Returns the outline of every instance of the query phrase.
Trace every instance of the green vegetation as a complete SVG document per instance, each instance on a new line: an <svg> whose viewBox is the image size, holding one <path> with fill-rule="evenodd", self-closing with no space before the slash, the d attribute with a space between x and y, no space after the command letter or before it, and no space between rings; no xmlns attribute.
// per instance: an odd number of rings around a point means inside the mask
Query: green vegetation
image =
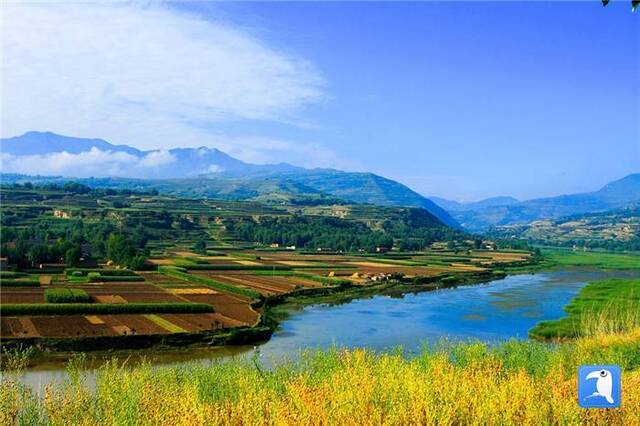
<svg viewBox="0 0 640 426"><path fill-rule="evenodd" d="M539 220L533 223L520 225L499 226L488 232L491 238L509 241L522 241L532 245L547 245L580 249L613 251L640 251L640 207L636 206L619 210L570 216L558 219Z"/></svg>
<svg viewBox="0 0 640 426"><path fill-rule="evenodd" d="M201 303L135 303L113 304L83 303L74 303L70 304L2 304L2 314L7 316L30 315L78 315L101 314L135 314L158 313L200 313L213 312L213 306Z"/></svg>
<svg viewBox="0 0 640 426"><path fill-rule="evenodd" d="M253 299L260 299L261 297L260 293L254 290L249 289L219 282L212 279L189 274L175 267L169 267L163 266L158 268L159 272L171 277L194 283L200 284L222 291L232 294Z"/></svg>
<svg viewBox="0 0 640 426"><path fill-rule="evenodd" d="M1 279L10 278L19 278L28 276L28 274L20 272L12 271L0 270L0 277Z"/></svg>
<svg viewBox="0 0 640 426"><path fill-rule="evenodd" d="M143 277L137 275L113 276L105 275L101 275L96 277L95 281L100 282L138 282L145 281Z"/></svg>
<svg viewBox="0 0 640 426"><path fill-rule="evenodd" d="M123 265L135 270L142 269L146 260L146 257L138 254L138 248L133 239L119 234L110 234L106 243L106 258L118 265Z"/></svg>
<svg viewBox="0 0 640 426"><path fill-rule="evenodd" d="M89 295L85 291L81 289L65 288L47 288L44 294L46 302L51 303L90 303L91 299Z"/></svg>
<svg viewBox="0 0 640 426"><path fill-rule="evenodd" d="M592 282L582 289L577 297L572 300L564 309L569 315L558 320L541 322L529 332L531 336L537 338L567 338L600 334L616 333L640 327L640 279L631 280L612 279Z"/></svg>
<svg viewBox="0 0 640 426"><path fill-rule="evenodd" d="M231 201L177 198L150 192L118 191L107 189L93 189L79 183L34 185L2 185L3 214L0 221L3 231L1 252L8 257L8 263L20 270L36 269L53 273L65 265L70 268L85 268L109 262L135 270L151 267L145 261L149 256L167 257L172 255L171 250L194 251L199 254L213 254L208 248L224 250L264 249L276 244L310 250L322 249L322 253L351 251L369 253L392 248L409 249L424 249L436 241L457 240L456 247L473 240L464 232L445 226L425 209L369 205L351 205L327 198L309 205L279 203L272 205L250 201Z"/></svg>
<svg viewBox="0 0 640 426"><path fill-rule="evenodd" d="M65 269L65 275L77 275L82 276L86 275L90 273L98 273L102 276L115 276L119 277L136 276L136 275L133 271L126 269L113 269L85 268L69 268Z"/></svg>
<svg viewBox="0 0 640 426"><path fill-rule="evenodd" d="M315 217L293 216L294 217L262 218L259 222L248 218L243 220L233 221L228 230L242 240L249 241L256 241L266 245L275 244L282 246L293 246L301 248L330 248L334 250L351 251L363 249L372 253L378 247L390 248L393 244L393 238L380 231L374 231L361 222L347 221L343 219L327 217Z"/></svg>
<svg viewBox="0 0 640 426"><path fill-rule="evenodd" d="M149 364L125 367L117 361L108 362L99 369L93 386L83 371L83 357L76 357L68 364L69 380L52 384L44 395L35 394L19 381L19 373L28 360L19 353L7 353L4 357L14 370L5 372L0 388L0 424L136 424L159 423L182 425L197 424L308 424L321 419L328 424L382 424L394 425L417 424L503 424L508 425L587 424L634 425L640 421L640 344L638 333L582 339L558 345L549 345L538 342L514 340L495 345L474 342L456 343L444 341L407 359L400 350L378 353L364 349L346 350L335 348L323 351L309 350L296 361L284 361L270 369L263 369L257 359L239 359L219 363L193 364L157 368ZM575 371L581 364L618 364L623 368L624 402L619 410L584 410L576 404Z"/></svg>
<svg viewBox="0 0 640 426"><path fill-rule="evenodd" d="M39 287L40 285L39 280L29 279L10 279L12 278L6 279L4 278L0 280L0 287Z"/></svg>
<svg viewBox="0 0 640 426"><path fill-rule="evenodd" d="M293 269L289 266L283 265L239 265L241 264L234 265L224 264L226 265L212 264L179 264L179 266L182 266L189 270L236 270L259 271L285 271Z"/></svg>
<svg viewBox="0 0 640 426"><path fill-rule="evenodd" d="M311 280L325 284L333 285L346 286L353 284L350 280L329 277L307 274L296 274L298 277Z"/></svg>
<svg viewBox="0 0 640 426"><path fill-rule="evenodd" d="M542 251L543 256L552 262L562 266L591 266L606 269L640 269L640 254L627 254L615 253L593 252L575 251L555 249L546 249Z"/></svg>

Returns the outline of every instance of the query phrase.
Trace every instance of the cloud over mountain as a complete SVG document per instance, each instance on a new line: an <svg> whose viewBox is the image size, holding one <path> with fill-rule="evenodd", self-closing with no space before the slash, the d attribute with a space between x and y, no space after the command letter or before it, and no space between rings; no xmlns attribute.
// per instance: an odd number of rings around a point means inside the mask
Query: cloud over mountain
<svg viewBox="0 0 640 426"><path fill-rule="evenodd" d="M270 145L252 149L252 134L230 135L219 129L222 123L262 121L291 124L302 120L305 105L322 102L325 98L323 77L314 65L302 58L278 50L254 35L250 30L237 28L227 23L176 10L162 3L64 3L3 5L3 59L2 80L3 92L2 137L11 136L35 129L50 129L58 133L86 136L98 134L139 148L154 149L181 146L214 146L252 160L270 161ZM302 149L315 149L310 144L273 140L276 151L279 144L300 145ZM109 154L94 152L88 160ZM155 156L147 161L159 161Z"/></svg>
<svg viewBox="0 0 640 426"><path fill-rule="evenodd" d="M169 151L152 151L140 157L124 152L116 151L104 151L92 146L89 151L77 153L61 152L21 156L17 156L6 153L0 153L0 168L3 172L8 173L51 175L71 175L79 177L88 177L97 176L101 177L129 175L135 177L153 177L157 172L156 167L169 165L177 160Z"/></svg>

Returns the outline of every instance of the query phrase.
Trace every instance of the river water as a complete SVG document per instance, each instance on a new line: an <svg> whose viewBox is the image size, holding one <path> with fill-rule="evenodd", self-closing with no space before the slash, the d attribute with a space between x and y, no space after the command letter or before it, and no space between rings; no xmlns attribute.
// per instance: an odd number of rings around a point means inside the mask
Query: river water
<svg viewBox="0 0 640 426"><path fill-rule="evenodd" d="M325 348L334 345L341 347L365 347L381 350L402 346L407 353L420 349L421 345L439 340L445 337L456 340L477 339L493 343L512 338L526 339L528 331L539 321L564 317L563 308L588 281L609 278L639 278L640 271L618 271L606 272L575 268L524 275L516 275L484 284L410 294L400 297L376 296L335 305L320 304L291 309L291 315L281 325L269 341L257 346L243 346L216 348L195 348L167 351L134 351L117 353L119 358L129 358L129 363L139 362L141 356L155 365L177 365L188 362L208 363L239 357L250 357L257 353L264 364L271 365L285 358L295 358L304 348ZM28 368L21 379L37 391L41 391L46 383L63 380L66 376L64 360L49 357ZM88 376L104 361L105 354L89 357Z"/></svg>

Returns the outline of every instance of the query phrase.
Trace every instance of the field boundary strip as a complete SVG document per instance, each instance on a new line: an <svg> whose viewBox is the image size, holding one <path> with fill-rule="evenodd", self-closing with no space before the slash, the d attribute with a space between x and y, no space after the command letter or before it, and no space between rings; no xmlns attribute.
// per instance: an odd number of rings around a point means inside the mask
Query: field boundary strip
<svg viewBox="0 0 640 426"><path fill-rule="evenodd" d="M219 282L212 279L189 274L172 267L159 267L158 271L168 276L190 282L205 285L224 292L243 297L247 297L253 299L260 299L261 297L260 293L254 290L235 286Z"/></svg>

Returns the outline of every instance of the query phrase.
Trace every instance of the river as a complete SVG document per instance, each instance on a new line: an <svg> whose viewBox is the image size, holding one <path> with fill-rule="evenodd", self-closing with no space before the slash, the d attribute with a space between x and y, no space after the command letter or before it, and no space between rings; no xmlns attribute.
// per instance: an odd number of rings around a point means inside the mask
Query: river
<svg viewBox="0 0 640 426"><path fill-rule="evenodd" d="M564 315L563 307L590 281L607 278L639 278L640 271L599 271L577 268L523 275L515 275L483 284L405 295L401 297L376 296L335 305L320 304L291 308L290 314L269 341L257 346L243 346L216 348L194 348L166 351L135 351L118 353L119 358L127 357L132 364L139 361L141 355L154 365L174 365L189 362L205 363L257 354L267 367L285 358L295 358L304 348L325 348L334 345L342 347L368 347L379 351L400 346L408 353L419 349L421 345L446 337L454 340L477 339L489 342L497 342L512 338L525 339L529 330L539 321L559 318ZM29 367L22 375L22 380L37 391L41 391L46 383L63 380L66 376L63 359L48 357ZM89 356L87 364L89 380L93 372L104 360L105 354Z"/></svg>

